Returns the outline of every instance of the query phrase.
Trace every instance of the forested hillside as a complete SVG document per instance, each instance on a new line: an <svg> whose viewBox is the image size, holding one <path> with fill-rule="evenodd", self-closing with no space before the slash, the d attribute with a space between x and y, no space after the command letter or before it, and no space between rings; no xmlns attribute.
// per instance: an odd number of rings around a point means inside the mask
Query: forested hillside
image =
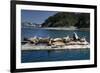
<svg viewBox="0 0 100 73"><path fill-rule="evenodd" d="M55 14L56 15L51 16L47 19L46 19L42 25L42 27L67 27L74 26L78 28L89 28L90 26L90 14L88 13L78 13L64 12L59 12Z"/></svg>

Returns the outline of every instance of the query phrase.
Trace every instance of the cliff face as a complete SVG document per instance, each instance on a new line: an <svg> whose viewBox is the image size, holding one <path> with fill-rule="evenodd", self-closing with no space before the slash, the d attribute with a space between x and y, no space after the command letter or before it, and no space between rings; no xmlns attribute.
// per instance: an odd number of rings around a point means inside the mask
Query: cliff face
<svg viewBox="0 0 100 73"><path fill-rule="evenodd" d="M89 28L90 26L90 14L88 13L78 13L64 12L59 12L55 14L56 15L51 16L47 19L46 19L42 25L42 27L67 27L74 26L80 28Z"/></svg>

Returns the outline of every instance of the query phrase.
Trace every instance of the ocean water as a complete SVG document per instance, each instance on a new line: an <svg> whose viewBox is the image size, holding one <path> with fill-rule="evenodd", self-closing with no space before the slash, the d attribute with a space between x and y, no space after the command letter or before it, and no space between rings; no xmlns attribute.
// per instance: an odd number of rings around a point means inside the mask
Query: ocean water
<svg viewBox="0 0 100 73"><path fill-rule="evenodd" d="M55 51L21 51L21 61L22 63L31 62L43 62L47 61L45 62L50 61L62 61L77 60L85 60L90 59L90 49L80 49L76 50L66 50L60 51L62 50L58 51L57 50ZM54 38L61 37L65 37L69 35L71 38L72 36L74 31L75 32L76 32L79 37L85 37L88 42L90 42L90 33L89 31L77 30L56 30L42 29L27 28L21 28L21 39L23 42L23 38L28 38L36 36L39 37L47 37Z"/></svg>

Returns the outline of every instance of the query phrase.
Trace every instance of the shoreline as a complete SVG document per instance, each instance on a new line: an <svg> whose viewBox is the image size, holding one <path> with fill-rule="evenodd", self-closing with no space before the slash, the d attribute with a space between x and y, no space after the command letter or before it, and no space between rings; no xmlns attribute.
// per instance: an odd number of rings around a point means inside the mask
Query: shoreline
<svg viewBox="0 0 100 73"><path fill-rule="evenodd" d="M41 29L54 30L82 30L87 31L91 29L89 28L67 28L63 27L65 28L59 27L37 27L39 28L35 27L37 28L31 27L21 27L24 28L37 29Z"/></svg>

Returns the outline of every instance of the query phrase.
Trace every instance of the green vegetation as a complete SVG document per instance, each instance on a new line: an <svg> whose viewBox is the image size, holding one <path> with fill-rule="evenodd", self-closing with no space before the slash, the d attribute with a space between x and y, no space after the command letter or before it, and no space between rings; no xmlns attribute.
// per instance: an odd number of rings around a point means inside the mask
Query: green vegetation
<svg viewBox="0 0 100 73"><path fill-rule="evenodd" d="M89 28L90 26L90 14L88 13L78 13L64 12L59 12L55 14L56 15L51 16L47 19L46 19L42 25L42 27L68 27L73 26L79 28Z"/></svg>

